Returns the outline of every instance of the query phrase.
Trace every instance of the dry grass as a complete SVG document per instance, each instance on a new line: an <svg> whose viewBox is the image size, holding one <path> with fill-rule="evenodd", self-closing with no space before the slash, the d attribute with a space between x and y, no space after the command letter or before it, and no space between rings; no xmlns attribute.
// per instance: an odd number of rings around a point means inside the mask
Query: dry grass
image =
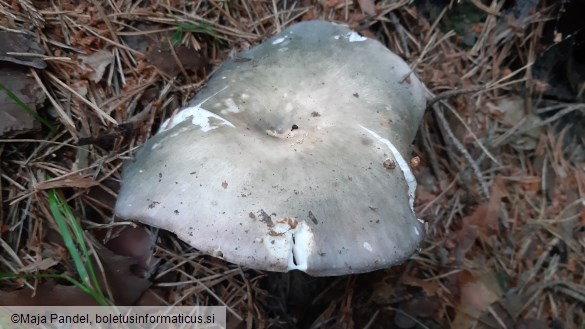
<svg viewBox="0 0 585 329"><path fill-rule="evenodd" d="M112 212L123 161L169 116L193 96L211 70L223 60L300 20L323 19L345 22L365 35L378 39L406 60L436 98L430 106L413 151L423 160L416 169L420 185L417 206L418 214L429 222L428 237L420 253L407 263L389 270L325 280L323 291L312 302L312 328L389 328L394 321L410 321L422 327L462 327L475 323L476 327L506 328L564 323L565 328L585 328L585 258L585 185L584 164L569 161L563 135L551 128L560 115L528 130L525 120L511 126L497 108L501 101L519 95L528 114L537 112L542 83L533 79L531 68L540 49L540 37L552 8L544 8L515 20L503 11L504 1L493 0L489 6L477 1L470 1L488 13L486 20L473 26L478 38L471 48L462 47L459 35L438 28L449 9L445 8L434 21L426 21L409 1L383 1L376 5L376 15L365 15L357 4L371 1L119 1L52 1L0 1L0 26L5 30L33 32L44 48L48 69L30 72L50 101L45 113L59 125L60 132L52 137L39 132L22 139L1 140L0 273L71 272L66 255L59 254L59 243L49 237L56 230L48 208L47 189L60 188L94 244L104 243L123 223L115 223ZM237 267L200 254L161 231L154 254L160 265L149 291L150 302L190 305L227 305L230 321L243 327L294 327L291 318L303 318L295 313L288 319L271 305L266 274ZM184 66L179 54L169 47L179 73L175 76L148 62L149 54L136 49L128 37L160 38L180 31L180 44L197 50L202 60L194 73ZM83 68L83 57L105 49L112 54L110 64L96 83ZM0 290L9 291L25 286L42 286L42 280L19 280L0 281ZM536 129L532 147L517 148L514 142ZM569 104L562 115L583 108L582 104ZM190 32L189 27L206 27L206 33ZM48 258L58 261L46 265Z"/></svg>

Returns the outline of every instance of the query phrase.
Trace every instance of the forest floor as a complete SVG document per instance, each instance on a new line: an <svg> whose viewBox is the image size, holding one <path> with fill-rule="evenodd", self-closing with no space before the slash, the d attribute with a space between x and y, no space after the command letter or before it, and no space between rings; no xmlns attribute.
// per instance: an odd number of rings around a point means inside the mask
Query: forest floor
<svg viewBox="0 0 585 329"><path fill-rule="evenodd" d="M188 1L70 0L50 1L2 0L0 7L0 128L0 305L94 305L111 301L119 305L226 305L230 328L585 328L585 62L583 24L577 14L584 11L572 2L522 0L512 1L385 1L359 0ZM163 120L190 100L214 69L229 57L256 44L298 21L320 19L345 23L364 36L376 39L403 58L436 98L428 108L411 153L421 161L413 168L418 180L416 213L429 224L426 238L419 253L401 265L371 273L325 278L273 274L244 268L199 253L169 233L114 219L113 211L124 161L158 128ZM296 279L306 285L306 294L288 289Z"/></svg>

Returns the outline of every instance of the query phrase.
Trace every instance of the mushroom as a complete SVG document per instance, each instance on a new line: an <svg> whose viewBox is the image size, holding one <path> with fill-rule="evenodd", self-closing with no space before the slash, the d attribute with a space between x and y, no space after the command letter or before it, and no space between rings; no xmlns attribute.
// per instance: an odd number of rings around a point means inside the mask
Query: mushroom
<svg viewBox="0 0 585 329"><path fill-rule="evenodd" d="M365 272L388 267L409 258L417 249L424 235L424 225L414 214L413 205L416 182L406 159L425 108L425 89L406 63L376 40L366 38L342 25L320 21L310 21L294 25L223 64L190 104L164 123L158 133L143 145L132 162L126 164L115 210L118 217L138 221L174 232L181 239L203 252L250 268L282 272L296 269L314 276L326 276Z"/></svg>

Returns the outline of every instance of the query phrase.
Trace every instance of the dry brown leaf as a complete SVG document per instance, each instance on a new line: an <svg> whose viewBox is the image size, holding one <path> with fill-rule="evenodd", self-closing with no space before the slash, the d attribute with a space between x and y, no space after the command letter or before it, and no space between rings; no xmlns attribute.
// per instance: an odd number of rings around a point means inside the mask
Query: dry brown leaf
<svg viewBox="0 0 585 329"><path fill-rule="evenodd" d="M513 300L508 300L505 297L490 305L490 308L488 312L483 312L479 319L475 328L478 329L485 329L513 328L517 318L517 314L515 315L514 310L519 308L523 305L518 305L519 298L515 297L512 297Z"/></svg>
<svg viewBox="0 0 585 329"><path fill-rule="evenodd" d="M153 258L153 250L156 239L150 232L141 227L133 227L125 226L111 239L106 243L106 247L99 246L95 243L97 252L101 262L104 266L107 282L113 294L114 301L120 305L134 305L148 288L153 284L149 279L154 271L156 263Z"/></svg>
<svg viewBox="0 0 585 329"><path fill-rule="evenodd" d="M498 230L498 220L501 207L502 190L496 182L492 188L491 194L489 200L488 204L483 204L477 207L472 214L462 219L470 225L475 225L483 231L481 232L490 233L486 231L493 230Z"/></svg>
<svg viewBox="0 0 585 329"><path fill-rule="evenodd" d="M111 251L106 248L96 246L96 250L104 267L108 285L113 295L113 298L117 305L122 305L126 306L133 305L153 283L146 278L137 276L132 269L138 264L134 258L116 255Z"/></svg>
<svg viewBox="0 0 585 329"><path fill-rule="evenodd" d="M141 272L149 272L149 265L151 260L156 238L153 234L142 227L136 227L126 226L105 244L108 249L117 255L130 258L135 265L140 268Z"/></svg>
<svg viewBox="0 0 585 329"><path fill-rule="evenodd" d="M359 5L362 11L363 12L368 15L370 15L372 16L376 14L376 7L373 0L358 0Z"/></svg>
<svg viewBox="0 0 585 329"><path fill-rule="evenodd" d="M436 194L428 192L425 188L417 188L416 193L416 199L417 205L423 205L423 206L431 202L437 198Z"/></svg>
<svg viewBox="0 0 585 329"><path fill-rule="evenodd" d="M154 239L149 235L145 236L141 233L137 233L139 229L132 229L133 234L124 234L123 237L127 245L124 250L118 249L119 252L126 253L128 256L117 255L112 251L102 245L94 238L90 235L88 235L99 258L101 265L100 267L92 257L92 262L94 269L104 268L105 282L101 273L96 274L101 288L106 287L106 281L109 289L102 289L106 295L108 290L112 292L113 301L118 305L133 305L152 284L149 277L154 270L155 263L152 259L152 247L154 244ZM68 259L70 257L63 245L64 244L58 232L52 230L47 233L45 239L54 248L53 253L58 258ZM78 305L76 304L50 304L53 305Z"/></svg>
<svg viewBox="0 0 585 329"><path fill-rule="evenodd" d="M44 60L37 56L31 56L15 55L15 53L30 54L44 54L43 48L34 40L32 35L29 34L0 31L0 61L8 62L33 67L39 69L43 69L47 66Z"/></svg>
<svg viewBox="0 0 585 329"><path fill-rule="evenodd" d="M29 273L39 271L43 271L48 269L56 265L61 261L60 259L56 259L52 257L48 257L41 260L37 262L34 262L28 265L21 268L20 267L20 272L23 273Z"/></svg>
<svg viewBox="0 0 585 329"><path fill-rule="evenodd" d="M181 68L176 60L178 59L185 70L196 72L206 65L206 60L195 50L184 46L180 46L173 49L172 50L168 44L162 42L152 45L146 56L149 62L156 67L169 76L174 77L181 73Z"/></svg>
<svg viewBox="0 0 585 329"><path fill-rule="evenodd" d="M159 295L164 292L156 290L155 289L155 288L148 288L144 293L136 302L135 305L138 306L163 306L167 305L163 298L163 296Z"/></svg>
<svg viewBox="0 0 585 329"><path fill-rule="evenodd" d="M66 306L70 305L81 306L99 306L97 302L94 298L75 286L69 286L59 285L52 281L48 281L38 285L35 291L25 288L19 290L8 292L0 290L0 306L12 306L16 305L23 306Z"/></svg>
<svg viewBox="0 0 585 329"><path fill-rule="evenodd" d="M500 288L494 275L490 272L475 274L469 271L463 271L459 273L459 282L460 298L458 307L456 309L457 313L451 327L456 329L471 328L479 317L488 310L491 304L499 300L503 293Z"/></svg>
<svg viewBox="0 0 585 329"><path fill-rule="evenodd" d="M0 81L4 87L15 95L18 99L29 107L33 112L45 99L45 95L39 87L34 79L26 74L25 71L18 68L2 67L0 70ZM40 125L28 112L10 98L4 90L0 90L0 136L11 136L20 133L27 132Z"/></svg>
<svg viewBox="0 0 585 329"><path fill-rule="evenodd" d="M373 293L371 298L374 303L382 305L390 303L393 297L394 292L396 288L394 284L383 281L385 280L381 280L373 283Z"/></svg>
<svg viewBox="0 0 585 329"><path fill-rule="evenodd" d="M156 33L148 32L157 28L154 25L141 22L138 23L133 26L138 31L142 31L144 34L133 35L129 35L121 36L127 46L145 55L149 47L150 43L157 39L161 39L163 35L167 38L171 33Z"/></svg>
<svg viewBox="0 0 585 329"><path fill-rule="evenodd" d="M463 225L461 229L456 232L458 240L458 251L464 255L470 250L477 237L481 237L483 241L491 245L491 236L498 233L499 229L499 216L502 204L502 197L507 194L503 180L499 175L495 177L495 182L492 187L489 202L478 206L470 215L463 218L462 221Z"/></svg>
<svg viewBox="0 0 585 329"><path fill-rule="evenodd" d="M323 0L322 3L322 5L326 8L328 8L335 7L341 3L341 0Z"/></svg>
<svg viewBox="0 0 585 329"><path fill-rule="evenodd" d="M464 257L467 252L471 249L476 240L479 235L478 227L469 223L464 221L462 228L456 231L457 245L457 249L459 257Z"/></svg>
<svg viewBox="0 0 585 329"><path fill-rule="evenodd" d="M516 96L503 99L498 102L497 107L502 116L503 122L512 128L521 123L520 128L515 131L507 140L513 147L519 150L534 150L538 144L538 140L544 131L542 125L542 120L537 114L527 114L525 102L523 98Z"/></svg>
<svg viewBox="0 0 585 329"><path fill-rule="evenodd" d="M441 308L441 303L437 297L420 296L412 298L401 304L401 309L408 314L416 318L426 318L430 317L437 311Z"/></svg>
<svg viewBox="0 0 585 329"><path fill-rule="evenodd" d="M439 286L435 280L428 281L420 279L410 275L406 275L403 280L403 283L407 285L414 286L422 288L427 296L435 296L438 290L439 290Z"/></svg>
<svg viewBox="0 0 585 329"><path fill-rule="evenodd" d="M87 56L83 55L78 56L82 63L79 66L82 73L89 79L96 83L101 80L108 65L112 64L114 59L114 55L112 51L105 49L97 51L92 54Z"/></svg>

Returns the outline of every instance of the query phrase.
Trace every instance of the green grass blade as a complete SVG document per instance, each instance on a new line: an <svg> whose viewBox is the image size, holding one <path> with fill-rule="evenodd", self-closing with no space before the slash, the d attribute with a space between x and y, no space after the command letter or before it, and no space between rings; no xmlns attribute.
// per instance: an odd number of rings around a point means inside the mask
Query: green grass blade
<svg viewBox="0 0 585 329"><path fill-rule="evenodd" d="M80 277L82 282L92 287L100 294L103 295L100 285L91 262L91 258L86 245L83 231L65 200L54 188L49 191L49 202L50 208L66 246L74 262L77 271ZM81 254L77 246L81 249Z"/></svg>
<svg viewBox="0 0 585 329"><path fill-rule="evenodd" d="M86 246L84 233L81 227L75 218L73 213L64 199L58 194L57 194L59 209L64 216L67 221L68 227L73 234L75 240L81 249L83 255L85 260L85 267L92 282L94 287L101 293L101 289L94 270L90 260L90 255L87 246Z"/></svg>
<svg viewBox="0 0 585 329"><path fill-rule="evenodd" d="M0 90L3 90L7 95L10 98L22 108L30 115L36 120L49 129L53 134L57 134L57 129L49 122L45 119L40 116L37 112L31 109L28 105L23 102L13 93L2 84L0 82Z"/></svg>
<svg viewBox="0 0 585 329"><path fill-rule="evenodd" d="M90 283L89 276L87 272L78 250L74 242L70 231L67 225L67 219L63 215L60 208L60 199L56 190L52 189L49 192L49 204L51 212L54 218L61 236L63 238L65 245L71 256L74 262L74 264L82 282L89 284Z"/></svg>
<svg viewBox="0 0 585 329"><path fill-rule="evenodd" d="M172 43L173 46L176 47L180 45L183 37L183 30L179 28L177 28L177 30L171 35L170 39Z"/></svg>
<svg viewBox="0 0 585 329"><path fill-rule="evenodd" d="M216 42L223 44L222 40L218 38L212 25L206 22L191 23L185 22L178 22L178 17L171 14L171 15L177 22L177 28L175 32L171 35L170 39L173 45L176 46L180 45L185 31L186 32L205 34L211 37Z"/></svg>

